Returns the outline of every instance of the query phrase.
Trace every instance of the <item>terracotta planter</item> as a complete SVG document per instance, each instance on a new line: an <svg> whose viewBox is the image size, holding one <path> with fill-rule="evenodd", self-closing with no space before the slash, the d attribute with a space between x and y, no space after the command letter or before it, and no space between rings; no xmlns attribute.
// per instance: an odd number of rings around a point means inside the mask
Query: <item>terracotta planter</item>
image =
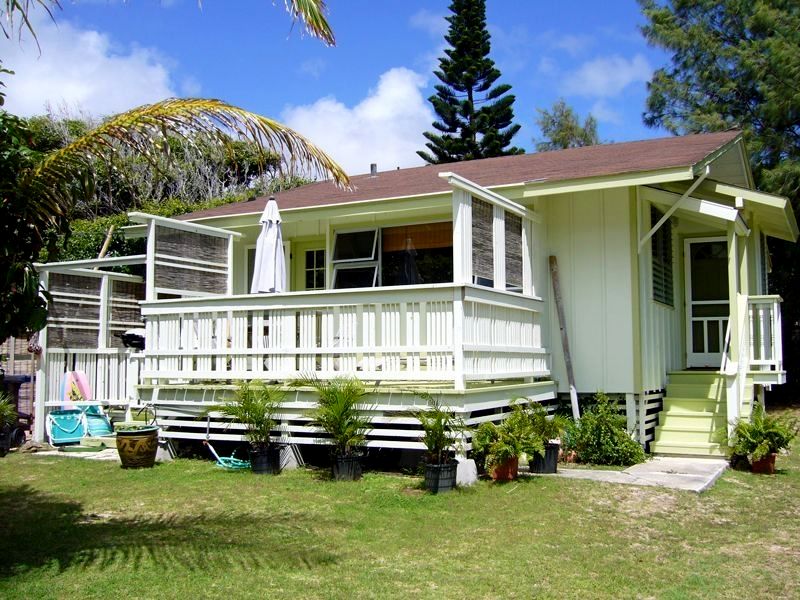
<svg viewBox="0 0 800 600"><path fill-rule="evenodd" d="M518 472L518 466L519 460L517 456L495 466L492 470L491 475L492 480L497 481L511 481L517 478Z"/></svg>
<svg viewBox="0 0 800 600"><path fill-rule="evenodd" d="M772 453L757 461L752 461L751 470L753 473L764 474L769 474L771 475L775 473L775 461L778 453Z"/></svg>
<svg viewBox="0 0 800 600"><path fill-rule="evenodd" d="M116 431L116 442L117 448L123 468L150 468L154 466L156 454L158 449L158 434L159 428L155 426L148 426L137 429Z"/></svg>

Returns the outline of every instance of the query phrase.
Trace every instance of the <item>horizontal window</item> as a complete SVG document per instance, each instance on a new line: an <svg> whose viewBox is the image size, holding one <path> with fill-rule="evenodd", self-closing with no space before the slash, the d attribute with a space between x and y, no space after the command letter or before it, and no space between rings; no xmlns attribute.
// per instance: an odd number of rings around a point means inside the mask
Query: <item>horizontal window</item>
<svg viewBox="0 0 800 600"><path fill-rule="evenodd" d="M361 264L357 266L334 266L333 285L334 289L343 289L369 287L374 287L376 283L377 273L377 263L365 265Z"/></svg>
<svg viewBox="0 0 800 600"><path fill-rule="evenodd" d="M337 233L334 244L333 263L341 262L371 260L376 260L377 236L377 230L373 230Z"/></svg>

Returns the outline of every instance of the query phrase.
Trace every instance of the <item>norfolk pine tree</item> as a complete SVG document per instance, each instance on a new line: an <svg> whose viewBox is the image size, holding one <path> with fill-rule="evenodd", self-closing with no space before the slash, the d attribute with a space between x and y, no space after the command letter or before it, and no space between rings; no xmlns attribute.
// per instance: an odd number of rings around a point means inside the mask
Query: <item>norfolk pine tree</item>
<svg viewBox="0 0 800 600"><path fill-rule="evenodd" d="M514 95L508 93L512 87L506 84L494 85L501 75L490 56L490 36L486 28L485 0L453 0L449 8L453 14L447 17L450 27L445 39L450 46L439 60L439 70L433 72L441 82L435 86L436 94L429 98L439 119L431 125L438 132L425 132L429 152L419 150L417 154L430 164L437 164L523 153L522 149L509 145L521 126L512 123Z"/></svg>

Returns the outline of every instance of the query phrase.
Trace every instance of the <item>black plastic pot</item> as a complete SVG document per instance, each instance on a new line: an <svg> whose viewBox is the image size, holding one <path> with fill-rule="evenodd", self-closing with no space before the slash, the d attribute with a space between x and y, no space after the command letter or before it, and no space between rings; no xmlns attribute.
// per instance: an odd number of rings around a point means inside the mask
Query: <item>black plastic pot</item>
<svg viewBox="0 0 800 600"><path fill-rule="evenodd" d="M271 474L278 475L281 471L281 447L272 444L267 447L251 448L250 453L251 469L254 474Z"/></svg>
<svg viewBox="0 0 800 600"><path fill-rule="evenodd" d="M452 462L443 464L427 464L425 468L425 485L426 489L435 494L450 491L455 487L456 483L458 462Z"/></svg>
<svg viewBox="0 0 800 600"><path fill-rule="evenodd" d="M361 479L362 475L361 455L351 455L349 456L335 456L332 467L333 479L337 481L355 481Z"/></svg>
<svg viewBox="0 0 800 600"><path fill-rule="evenodd" d="M11 446L11 441L12 436L10 428L4 428L0 433L0 457L4 457L8 452Z"/></svg>
<svg viewBox="0 0 800 600"><path fill-rule="evenodd" d="M557 466L560 444L547 442L545 445L545 452L544 457L538 454L534 454L533 460L529 463L530 473L547 474L557 473Z"/></svg>

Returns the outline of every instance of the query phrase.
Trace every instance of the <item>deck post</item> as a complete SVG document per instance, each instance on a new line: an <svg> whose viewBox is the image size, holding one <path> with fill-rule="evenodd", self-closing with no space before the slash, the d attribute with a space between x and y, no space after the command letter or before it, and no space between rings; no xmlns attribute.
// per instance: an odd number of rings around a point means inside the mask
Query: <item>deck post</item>
<svg viewBox="0 0 800 600"><path fill-rule="evenodd" d="M35 442L43 442L45 437L46 402L48 395L48 362L47 335L47 325L39 334L39 344L41 348L41 353L38 360L38 367L35 373L35 393L34 416L34 428L33 437ZM40 285L45 290L49 289L49 278L47 272L40 272Z"/></svg>
<svg viewBox="0 0 800 600"><path fill-rule="evenodd" d="M636 433L637 415L636 396L632 393L625 393L625 400L626 408L627 428L628 432L635 437Z"/></svg>
<svg viewBox="0 0 800 600"><path fill-rule="evenodd" d="M454 379L453 381L455 390L462 391L466 389L465 372L463 330L465 317L464 306L464 287L455 287L453 295L453 317L454 321L453 332L453 357Z"/></svg>

